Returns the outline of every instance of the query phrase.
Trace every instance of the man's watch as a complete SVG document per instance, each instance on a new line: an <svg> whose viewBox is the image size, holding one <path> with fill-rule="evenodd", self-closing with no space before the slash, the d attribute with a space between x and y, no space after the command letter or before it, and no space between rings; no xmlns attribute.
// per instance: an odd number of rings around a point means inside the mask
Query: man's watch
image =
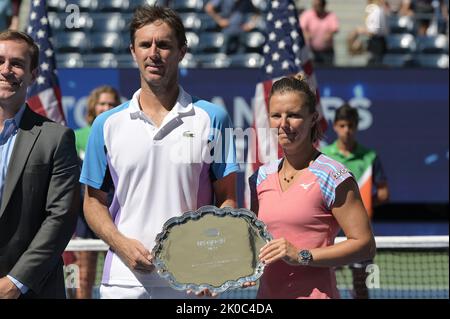
<svg viewBox="0 0 450 319"><path fill-rule="evenodd" d="M304 265L304 266L308 265L313 261L313 257L310 251L308 250L301 250L298 254L298 262L300 265Z"/></svg>

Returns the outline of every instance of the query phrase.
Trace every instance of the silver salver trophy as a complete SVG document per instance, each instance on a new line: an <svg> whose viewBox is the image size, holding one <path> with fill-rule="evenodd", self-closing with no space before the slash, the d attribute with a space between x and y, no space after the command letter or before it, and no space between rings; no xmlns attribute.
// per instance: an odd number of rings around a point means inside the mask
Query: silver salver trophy
<svg viewBox="0 0 450 319"><path fill-rule="evenodd" d="M242 287L242 283L256 281L262 275L265 265L258 259L259 249L273 237L267 232L266 225L258 219L254 213L246 209L218 208L214 206L204 206L196 211L189 211L178 217L171 218L164 224L162 232L156 236L156 244L152 252L154 258L153 262L159 275L168 281L174 289L199 291L207 288L214 293L220 293L230 289Z"/></svg>

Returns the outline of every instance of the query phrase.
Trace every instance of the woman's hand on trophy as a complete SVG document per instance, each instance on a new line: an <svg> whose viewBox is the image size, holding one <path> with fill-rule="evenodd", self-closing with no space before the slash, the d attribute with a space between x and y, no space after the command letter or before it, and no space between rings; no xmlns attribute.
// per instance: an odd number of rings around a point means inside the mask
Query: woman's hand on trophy
<svg viewBox="0 0 450 319"><path fill-rule="evenodd" d="M247 288L251 287L256 286L256 282L254 281L250 281L252 282L245 282L242 284L242 288Z"/></svg>
<svg viewBox="0 0 450 319"><path fill-rule="evenodd" d="M197 291L193 291L192 289L189 289L186 291L188 295L189 294L196 293L194 294L198 297L213 297L213 298L218 296L218 293L211 292L209 289L205 289Z"/></svg>
<svg viewBox="0 0 450 319"><path fill-rule="evenodd" d="M273 263L281 259L290 264L297 265L298 249L290 242L284 238L277 238L279 239L274 239L269 242L263 246L260 250L259 258L263 263L268 264Z"/></svg>

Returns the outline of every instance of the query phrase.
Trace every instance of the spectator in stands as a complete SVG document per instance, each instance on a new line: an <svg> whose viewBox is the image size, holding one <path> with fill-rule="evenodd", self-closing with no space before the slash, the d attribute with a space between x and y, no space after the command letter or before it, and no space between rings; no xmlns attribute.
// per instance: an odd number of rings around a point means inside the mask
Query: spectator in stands
<svg viewBox="0 0 450 319"><path fill-rule="evenodd" d="M364 27L359 27L349 35L349 50L356 52L360 50L362 46L360 39L361 36L368 36L367 45L367 50L371 55L368 61L369 65L380 65L382 61L383 57L386 52L386 36L389 32L387 21L387 7L384 0L368 0L368 4L366 8L366 12L367 14Z"/></svg>
<svg viewBox="0 0 450 319"><path fill-rule="evenodd" d="M30 13L31 1L32 0L22 0L20 4L19 11L19 31L21 31L25 32L28 26L28 21Z"/></svg>
<svg viewBox="0 0 450 319"><path fill-rule="evenodd" d="M89 135L91 130L91 126L95 118L102 113L120 104L120 96L116 89L110 86L100 86L92 91L89 96L87 102L87 114L86 118L88 125L75 131L77 154L81 161L84 159L86 149ZM98 254L92 251L81 251L76 253L76 263L79 267L80 273L79 279L80 285L76 292L76 298L81 299L92 299L92 289L95 281L97 260ZM79 216L75 233L75 238L86 239L99 239L90 228L87 223L82 209ZM83 201L84 196L81 197Z"/></svg>
<svg viewBox="0 0 450 319"><path fill-rule="evenodd" d="M208 15L214 20L221 29L224 35L224 43L221 52L228 54L233 53L239 50L239 36L242 32L246 32L250 31L256 27L259 16L259 13L250 0L211 0L206 3L205 10ZM251 19L247 18L250 13Z"/></svg>
<svg viewBox="0 0 450 319"><path fill-rule="evenodd" d="M131 100L97 117L93 124L84 160L80 182L86 184L84 204L85 217L92 230L111 247L107 254L100 293L101 298L186 298L186 293L172 289L154 270L151 252L155 244L156 235L162 231L164 223L170 218L208 204L214 204L219 207L236 207L236 172L240 169L235 160L235 147L231 134L231 122L227 113L221 107L191 96L178 85L179 64L188 50L185 29L179 17L171 8L145 5L137 8L130 24L131 52L140 72L141 87L133 96ZM107 192L113 184L115 190L111 207L107 206ZM213 145L225 145L219 138L230 142L223 152L216 150ZM210 154L211 158L204 161L204 154ZM198 294L210 294L207 290Z"/></svg>
<svg viewBox="0 0 450 319"><path fill-rule="evenodd" d="M356 182L353 177L343 165L320 153L314 146L320 139L321 135L316 108L316 98L305 80L298 78L284 78L274 83L269 98L269 113L270 127L278 130L278 141L284 153L283 158L260 167L256 173L249 178L251 193L251 208L267 226L274 239L261 249L259 258L267 264L260 282L258 297L270 299L277 298L339 298L334 267L372 258L375 252L375 243L368 217L363 205ZM348 239L338 244L333 244L341 227Z"/></svg>
<svg viewBox="0 0 450 319"><path fill-rule="evenodd" d="M415 15L414 4L412 0L402 0L399 10L397 12L398 15L401 16L405 16L412 17Z"/></svg>
<svg viewBox="0 0 450 319"><path fill-rule="evenodd" d="M9 30L0 33L0 221L0 298L65 298L63 260L61 256L75 229L79 199L80 186L77 180L79 176L79 165L76 154L74 134L72 130L51 121L32 111L26 103L27 88L35 81L38 75L39 48L30 36L24 33Z"/></svg>
<svg viewBox="0 0 450 319"><path fill-rule="evenodd" d="M336 110L333 128L337 135L337 139L334 143L323 148L322 152L331 158L345 165L353 174L358 184L363 202L370 219L373 217L373 207L387 202L389 198L389 190L386 177L380 160L375 151L367 148L357 142L356 135L359 119L357 109L345 104ZM366 266L373 261L366 261L364 262L351 265L353 276L355 297L359 299L368 299L368 290L366 286Z"/></svg>
<svg viewBox="0 0 450 319"><path fill-rule="evenodd" d="M422 36L423 36L427 35L427 31L430 26L431 21L433 17L434 10L432 4L433 0L416 0L415 2L416 8L416 12L418 16L418 34Z"/></svg>
<svg viewBox="0 0 450 319"><path fill-rule="evenodd" d="M19 11L21 3L21 0L11 0L12 8L12 16L10 25L9 29L14 30L19 30Z"/></svg>
<svg viewBox="0 0 450 319"><path fill-rule="evenodd" d="M300 22L306 41L311 48L314 54L314 61L319 64L332 65L334 60L334 47L333 38L339 29L339 22L337 16L332 12L326 11L326 0L313 0L313 8L303 12L300 17Z"/></svg>
<svg viewBox="0 0 450 319"><path fill-rule="evenodd" d="M439 25L442 21L443 23L448 24L448 10L446 2L443 0L415 0L415 7L416 15L418 19L418 35L423 36L433 36L439 34ZM442 28L447 30L448 25Z"/></svg>
<svg viewBox="0 0 450 319"><path fill-rule="evenodd" d="M386 8L387 6L388 11L394 14L397 14L404 0L386 0L385 2Z"/></svg>
<svg viewBox="0 0 450 319"><path fill-rule="evenodd" d="M11 23L13 14L12 10L12 6L10 0L3 0L5 1L0 1L0 32L8 29Z"/></svg>

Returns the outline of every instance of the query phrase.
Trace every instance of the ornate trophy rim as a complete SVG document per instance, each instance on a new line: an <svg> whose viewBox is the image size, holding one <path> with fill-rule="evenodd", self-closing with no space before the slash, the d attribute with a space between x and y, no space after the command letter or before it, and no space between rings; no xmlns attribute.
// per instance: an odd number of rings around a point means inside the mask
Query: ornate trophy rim
<svg viewBox="0 0 450 319"><path fill-rule="evenodd" d="M228 216L237 217L243 217L249 224L254 226L262 239L267 242L273 239L267 230L267 226L261 221L257 217L252 211L244 208L218 208L211 205L201 207L195 211L186 211L183 215L171 218L164 223L162 231L156 236L156 244L152 251L154 258L153 263L160 277L168 281L171 287L177 290L188 290L199 291L207 289L214 293L222 293L229 289L242 288L243 283L257 281L261 276L266 265L259 260L252 275L227 281L218 287L213 286L209 284L198 284L190 283L186 284L178 283L173 274L168 270L164 261L159 258L159 253L163 247L163 242L167 237L170 229L175 226L186 223L189 220L198 220L203 216L209 214L220 217Z"/></svg>

